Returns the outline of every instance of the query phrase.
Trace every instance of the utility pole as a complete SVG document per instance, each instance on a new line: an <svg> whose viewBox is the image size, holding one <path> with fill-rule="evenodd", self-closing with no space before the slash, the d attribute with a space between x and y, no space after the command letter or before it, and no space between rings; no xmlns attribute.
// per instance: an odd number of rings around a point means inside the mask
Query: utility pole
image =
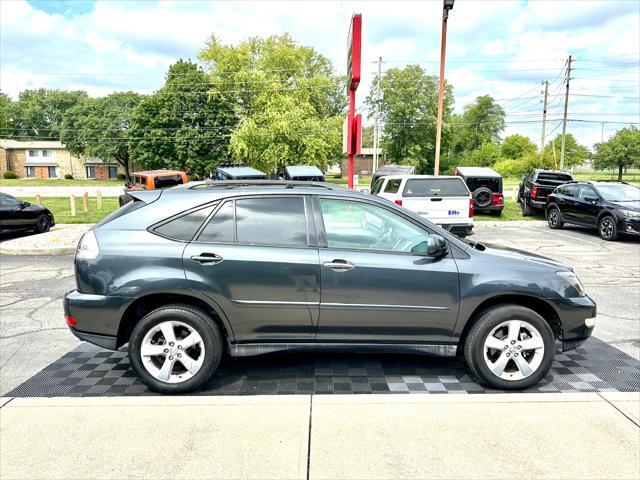
<svg viewBox="0 0 640 480"><path fill-rule="evenodd" d="M373 145L374 149L373 156L373 169L372 174L376 172L378 168L379 158L378 154L379 144L379 118L380 114L379 109L379 103L382 99L380 83L382 57L379 56L377 73L376 108L374 120L374 132Z"/></svg>
<svg viewBox="0 0 640 480"><path fill-rule="evenodd" d="M546 123L547 109L548 89L548 85L549 85L548 81L544 81L544 89L543 112L542 126L541 141L541 158L543 155L545 140L545 131Z"/></svg>
<svg viewBox="0 0 640 480"><path fill-rule="evenodd" d="M442 123L443 106L444 84L444 77L446 50L446 44L447 24L449 12L453 7L455 0L443 0L443 7L442 31L441 44L440 74L439 85L438 108L437 116L436 139L435 149L434 172L434 176L439 176L440 160L440 154Z"/></svg>
<svg viewBox="0 0 640 480"><path fill-rule="evenodd" d="M560 164L560 170L564 169L565 142L567 119L568 105L569 91L570 77L572 69L571 67L572 63L572 55L569 55L567 66L566 85L564 105L563 125L561 145Z"/></svg>

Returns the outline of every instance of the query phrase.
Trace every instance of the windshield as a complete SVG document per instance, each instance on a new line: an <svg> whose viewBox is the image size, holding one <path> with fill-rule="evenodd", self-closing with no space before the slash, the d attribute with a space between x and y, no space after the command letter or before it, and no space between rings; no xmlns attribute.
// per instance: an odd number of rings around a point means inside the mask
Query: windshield
<svg viewBox="0 0 640 480"><path fill-rule="evenodd" d="M601 196L608 201L640 201L640 189L632 185L624 184L610 184L608 185L598 185L597 188Z"/></svg>

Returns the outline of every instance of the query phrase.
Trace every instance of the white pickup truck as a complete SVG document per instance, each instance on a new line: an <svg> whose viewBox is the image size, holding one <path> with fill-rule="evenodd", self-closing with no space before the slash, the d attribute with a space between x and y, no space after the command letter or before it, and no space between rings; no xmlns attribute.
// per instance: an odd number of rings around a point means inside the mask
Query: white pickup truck
<svg viewBox="0 0 640 480"><path fill-rule="evenodd" d="M458 235L465 236L471 234L474 225L473 212L473 202L470 191L462 178L458 176L397 175L390 175L378 179L372 187L371 194L383 197L422 216L432 222Z"/></svg>

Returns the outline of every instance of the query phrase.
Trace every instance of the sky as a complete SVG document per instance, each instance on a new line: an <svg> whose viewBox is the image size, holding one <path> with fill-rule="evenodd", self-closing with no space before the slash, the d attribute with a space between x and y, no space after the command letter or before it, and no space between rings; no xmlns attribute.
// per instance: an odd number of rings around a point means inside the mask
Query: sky
<svg viewBox="0 0 640 480"><path fill-rule="evenodd" d="M347 37L352 13L363 14L363 80L357 92L358 108L366 115L363 102L376 71L378 57L383 57L382 70L418 63L430 74L438 75L442 8L440 1L340 1L262 1L256 2L212 1L22 0L0 0L0 90L16 99L20 91L29 88L83 89L95 97L126 89L148 94L162 86L167 67L179 58L197 60L198 51L212 33L224 43L235 44L249 37L289 33L301 44L311 46L332 60L338 73L346 70ZM454 87L456 113L480 95L489 94L498 100L508 114L505 135L518 133L529 136L539 146L541 139L541 81L550 81L546 142L560 132L564 97L563 72L570 53L575 59L571 75L567 130L589 148L631 123L640 124L640 1L561 1L557 0L513 1L456 0L448 22L446 78Z"/></svg>

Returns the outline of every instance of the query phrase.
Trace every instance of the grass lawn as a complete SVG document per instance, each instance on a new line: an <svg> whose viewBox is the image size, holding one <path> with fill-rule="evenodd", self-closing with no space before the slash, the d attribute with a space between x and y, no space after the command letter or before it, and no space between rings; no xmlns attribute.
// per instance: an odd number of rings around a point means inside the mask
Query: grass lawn
<svg viewBox="0 0 640 480"><path fill-rule="evenodd" d="M123 180L102 180L80 179L11 179L0 179L0 187L9 186L78 186L122 186L126 182Z"/></svg>
<svg viewBox="0 0 640 480"><path fill-rule="evenodd" d="M89 197L89 212L83 212L83 202L82 197L75 197L76 211L76 217L71 216L70 197L42 197L42 205L50 210L53 214L57 224L84 223L96 223L115 210L119 207L117 198L107 197L102 197L102 209L97 209L97 201L95 197ZM35 198L22 198L23 201L35 203Z"/></svg>
<svg viewBox="0 0 640 480"><path fill-rule="evenodd" d="M500 217L493 216L488 213L475 213L474 217L475 221L504 221L525 220L529 221L534 220L545 220L544 212L543 214L542 210L539 214L523 217L520 205L514 200L507 198L505 200L505 206Z"/></svg>

